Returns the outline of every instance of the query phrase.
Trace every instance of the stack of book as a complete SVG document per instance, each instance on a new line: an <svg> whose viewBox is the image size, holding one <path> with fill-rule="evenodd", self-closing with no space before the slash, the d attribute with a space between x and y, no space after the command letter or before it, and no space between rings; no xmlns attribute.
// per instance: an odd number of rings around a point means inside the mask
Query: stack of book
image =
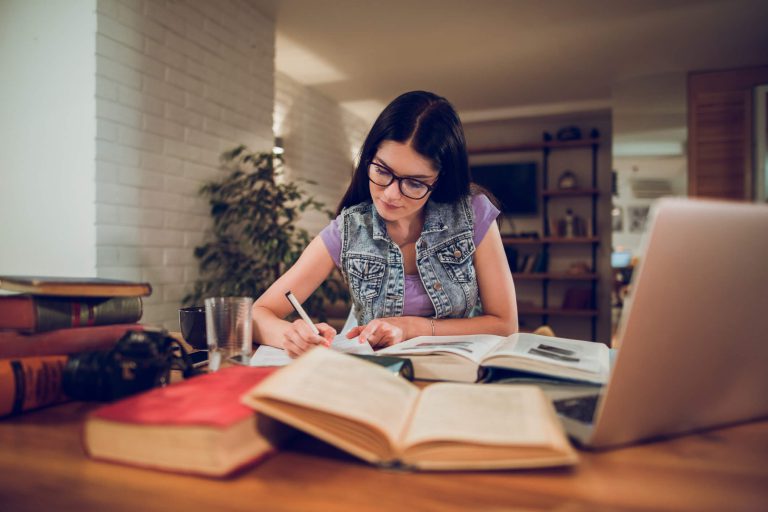
<svg viewBox="0 0 768 512"><path fill-rule="evenodd" d="M141 329L142 297L151 295L151 286L147 283L130 282L99 278L79 278L12 276L0 276L0 289L15 293L0 296L0 416L13 414L63 401L65 397L61 389L61 376L68 357L85 351L109 349L130 329Z"/></svg>

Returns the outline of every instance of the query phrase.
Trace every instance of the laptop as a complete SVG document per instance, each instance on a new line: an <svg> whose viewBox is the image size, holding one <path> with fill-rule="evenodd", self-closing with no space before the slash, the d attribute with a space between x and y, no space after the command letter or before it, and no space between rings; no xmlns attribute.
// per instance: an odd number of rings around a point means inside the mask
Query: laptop
<svg viewBox="0 0 768 512"><path fill-rule="evenodd" d="M581 446L596 448L613 447L768 417L768 205L705 200L664 198L652 207L639 266L634 273L618 332L616 357L610 379L597 395L555 400L556 409L569 435ZM585 414L583 405L593 405L593 414Z"/></svg>

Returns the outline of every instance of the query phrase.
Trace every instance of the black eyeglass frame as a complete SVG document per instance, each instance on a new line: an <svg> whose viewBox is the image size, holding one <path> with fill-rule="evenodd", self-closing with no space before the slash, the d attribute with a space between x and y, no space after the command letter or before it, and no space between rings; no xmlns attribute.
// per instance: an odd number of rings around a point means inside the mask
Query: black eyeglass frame
<svg viewBox="0 0 768 512"><path fill-rule="evenodd" d="M398 182L398 188L401 194L406 197L415 200L422 199L427 196L430 192L434 191L437 180L431 185L424 182L418 179L409 177L400 177L395 175L391 170L376 162L370 161L368 165L368 177L370 182L376 185L384 188L389 187L396 179ZM414 197L410 195L403 190L403 181L406 180L416 182L426 187L426 192L419 197ZM389 174L390 178L389 182L385 184L378 183L371 178L371 167L373 166Z"/></svg>

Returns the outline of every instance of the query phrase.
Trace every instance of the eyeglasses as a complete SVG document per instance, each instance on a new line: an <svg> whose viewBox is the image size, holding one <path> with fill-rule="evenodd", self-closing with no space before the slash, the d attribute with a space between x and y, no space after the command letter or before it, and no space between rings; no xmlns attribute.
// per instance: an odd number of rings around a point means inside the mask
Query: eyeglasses
<svg viewBox="0 0 768 512"><path fill-rule="evenodd" d="M421 181L414 178L402 177L395 176L391 171L374 162L370 162L368 170L368 176L370 181L375 184L382 187L388 187L394 180L398 180L398 188L403 196L413 199L420 199L424 197L435 188L434 185L429 185Z"/></svg>

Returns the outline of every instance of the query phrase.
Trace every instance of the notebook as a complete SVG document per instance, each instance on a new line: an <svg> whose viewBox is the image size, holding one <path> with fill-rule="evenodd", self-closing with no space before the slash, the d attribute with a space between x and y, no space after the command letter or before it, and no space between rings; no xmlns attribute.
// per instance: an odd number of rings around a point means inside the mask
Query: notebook
<svg viewBox="0 0 768 512"><path fill-rule="evenodd" d="M590 397L556 400L555 405L570 436L584 447L602 448L623 445L761 418L768 417L768 234L768 205L703 200L666 198L658 201L651 210L650 227L644 238L639 267L635 270L617 335L618 352L610 379L597 398L591 398L596 408L592 418L571 418Z"/></svg>

